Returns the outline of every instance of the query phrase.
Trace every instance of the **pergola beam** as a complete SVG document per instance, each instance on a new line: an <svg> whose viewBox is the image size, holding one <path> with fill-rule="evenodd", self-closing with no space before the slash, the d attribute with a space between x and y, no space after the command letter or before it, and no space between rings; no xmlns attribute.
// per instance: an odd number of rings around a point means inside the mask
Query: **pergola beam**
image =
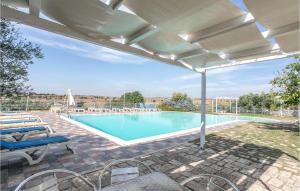
<svg viewBox="0 0 300 191"><path fill-rule="evenodd" d="M44 19L38 18L32 15L1 5L1 16L7 19L23 24L44 30L80 40L109 48L116 50L125 52L146 58L155 60L169 64L177 66L184 67L180 62L173 60L159 57L151 54L142 50L109 40L111 39L108 36L100 35L95 38L89 36L83 33L77 31L64 25L49 21Z"/></svg>
<svg viewBox="0 0 300 191"><path fill-rule="evenodd" d="M156 26L150 25L148 25L136 31L127 37L126 38L125 44L133 44L143 40L144 39L153 34L159 31L159 30Z"/></svg>
<svg viewBox="0 0 300 191"><path fill-rule="evenodd" d="M208 52L203 49L197 49L193 50L181 53L176 55L176 60L185 59L183 58L188 58L200 55L207 54Z"/></svg>
<svg viewBox="0 0 300 191"><path fill-rule="evenodd" d="M211 38L218 35L241 27L247 25L251 24L255 22L255 20L251 14L249 13L241 16L222 23L215 25L197 32L190 34L189 33L189 38L187 40L192 43L199 42L206 39Z"/></svg>
<svg viewBox="0 0 300 191"><path fill-rule="evenodd" d="M122 4L123 0L110 0L109 2L109 6L113 9L111 10L115 10L119 8Z"/></svg>
<svg viewBox="0 0 300 191"><path fill-rule="evenodd" d="M286 33L291 32L298 30L299 30L300 26L300 23L298 22L294 22L296 23L289 24L275 29L269 30L265 32L263 32L264 37L266 38L279 36Z"/></svg>
<svg viewBox="0 0 300 191"><path fill-rule="evenodd" d="M229 54L225 56L225 59L233 60L234 59L239 59L241 58L253 56L266 54L278 51L279 53L280 49L278 48L274 48L274 45L269 45L267 46L266 46L250 49L237 52Z"/></svg>

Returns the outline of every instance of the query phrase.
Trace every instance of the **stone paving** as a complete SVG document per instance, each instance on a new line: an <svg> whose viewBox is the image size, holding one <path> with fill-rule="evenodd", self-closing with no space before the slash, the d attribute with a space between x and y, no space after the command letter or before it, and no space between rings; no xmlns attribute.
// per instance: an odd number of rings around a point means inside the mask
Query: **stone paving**
<svg viewBox="0 0 300 191"><path fill-rule="evenodd" d="M150 166L153 169L164 173L176 181L180 182L189 177L200 174L206 173L220 175L232 181L242 191L300 191L300 148L293 149L299 151L296 157L276 148L282 144L280 141L284 142L289 137L277 137L276 141L272 136L269 140L265 140L266 144L272 143L274 148L240 141L233 138L234 133L238 134L240 129L232 128L216 133L207 135L207 148L203 151L199 151L199 140L187 142L179 146L173 147L147 155L142 156L135 158ZM279 129L284 130L291 129L292 125L282 124L268 124L260 125L247 124L247 128L256 127L252 130L252 134L257 134L258 128L262 126L270 128L278 129L286 125L286 129ZM187 185L189 190L199 191L199 184L193 182ZM96 179L100 172L87 174L87 176L96 183ZM299 128L292 128L297 131L299 137Z"/></svg>
<svg viewBox="0 0 300 191"><path fill-rule="evenodd" d="M53 128L56 134L63 135L71 139L70 146L76 152L72 154L63 147L59 147L59 145L51 146L49 152L39 164L29 166L26 160L18 158L1 161L1 190L12 190L23 180L31 175L44 170L59 168L71 170L77 172L85 172L102 167L105 162L113 159L130 158L149 153L185 142L197 138L199 134L191 134L183 135L161 140L125 147L121 147L115 143L103 138L75 125L72 124L51 113L45 112L41 113L35 113L39 116ZM219 126L211 129L208 131L216 131L230 127L228 126Z"/></svg>
<svg viewBox="0 0 300 191"><path fill-rule="evenodd" d="M92 134L83 129L68 123L53 115L48 113L44 113L40 115L56 130L58 134L63 134L71 138L73 147L76 153L72 155L63 149L54 147L41 163L37 165L29 166L26 161L18 159L7 161L1 168L1 190L11 190L21 181L32 174L43 170L57 168L63 168L83 173L96 185L98 185L98 176L100 171L104 164L114 159L129 158L135 158L147 164L154 170L163 172L176 181L179 182L189 177L202 173L210 173L220 175L227 178L236 184L241 191L245 190L254 191L300 191L300 168L299 159L291 156L279 149L238 140L232 138L229 130L228 137L210 133L207 137L207 148L203 151L199 151L199 144L197 140L198 134L184 136L138 145L127 147L120 147L113 143L98 136ZM198 190L196 181L187 185L188 190ZM224 129L228 131L230 126L217 127L209 131L219 131ZM82 188L77 190L87 190Z"/></svg>

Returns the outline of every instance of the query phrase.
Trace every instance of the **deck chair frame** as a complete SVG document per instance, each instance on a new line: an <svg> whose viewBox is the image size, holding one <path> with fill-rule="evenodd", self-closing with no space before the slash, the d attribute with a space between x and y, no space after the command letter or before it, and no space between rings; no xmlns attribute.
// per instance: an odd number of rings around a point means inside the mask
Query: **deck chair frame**
<svg viewBox="0 0 300 191"><path fill-rule="evenodd" d="M87 184L87 185L93 189L93 191L97 191L97 189L95 185L93 184L86 178L80 174L75 172L63 169L51 169L53 170L48 170L37 173L27 178L20 183L15 190L16 191L21 191L22 187L31 180L43 175L48 174L52 174L56 175L58 173L65 173L78 178ZM57 186L58 182L58 180L56 183Z"/></svg>
<svg viewBox="0 0 300 191"><path fill-rule="evenodd" d="M36 130L23 133L21 133L15 132L17 133L3 134L5 135L0 134L0 138L3 139L13 139L17 141L25 140L29 137L33 135L40 134L46 134L47 137L54 133L54 131L48 126L44 126L45 128L45 130ZM24 127L27 128L31 128L29 127Z"/></svg>
<svg viewBox="0 0 300 191"><path fill-rule="evenodd" d="M105 172L109 170L109 168L113 166L121 163L130 162L134 162L143 166L148 170L149 170L149 173L152 173L153 172L151 168L142 162L134 159L119 159L121 160L117 160L113 161L104 167L102 171L101 171L98 179L99 185L99 189L97 190L101 190L102 188L102 179L105 174Z"/></svg>
<svg viewBox="0 0 300 191"><path fill-rule="evenodd" d="M217 175L209 174L202 174L194 176L193 176L184 180L179 184L182 186L183 186L192 181L197 179L208 178L210 177L208 184L207 182L207 187L209 191L209 186L212 185L216 187L221 190L225 190L224 191L226 190L222 188L221 187L214 183L213 178L215 178L223 180L231 186L234 190L235 191L240 191L232 182L225 178Z"/></svg>
<svg viewBox="0 0 300 191"><path fill-rule="evenodd" d="M38 163L41 162L41 161L47 153L49 149L49 144L46 145L40 146L27 148L23 149L16 150L12 150L4 149L6 150L1 150L1 160L12 157L22 157L26 159L28 161L29 165L33 165ZM74 153L73 149L72 149L68 146L68 142L63 143L59 142L61 143L50 143L53 144L59 144L65 146L67 150L71 152L72 154ZM41 151L41 153L35 160L34 158L35 153Z"/></svg>

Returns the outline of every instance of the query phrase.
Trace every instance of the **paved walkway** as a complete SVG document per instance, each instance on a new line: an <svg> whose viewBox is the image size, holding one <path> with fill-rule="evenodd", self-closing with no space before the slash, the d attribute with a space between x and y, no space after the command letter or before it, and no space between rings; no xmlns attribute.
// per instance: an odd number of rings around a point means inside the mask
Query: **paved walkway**
<svg viewBox="0 0 300 191"><path fill-rule="evenodd" d="M284 131L290 131L299 136L299 128L286 124L245 124L240 128L236 128L228 129L217 133L211 134L207 136L207 148L203 151L199 151L199 141L197 140L185 143L179 146L173 147L147 155L135 158L148 165L153 169L164 173L176 181L180 182L195 175L206 173L220 175L232 181L242 191L300 191L300 152L299 143L297 148L291 145L297 152L296 156L291 155L283 150L275 148L281 147L283 142L287 142L290 138L288 133L283 136L279 136L276 131L269 139L257 138L256 140L242 141L236 139L236 135L241 135L240 129L243 128L248 128L246 134L261 136L260 133L266 134L264 130L260 130L260 128L270 128L270 133L275 130ZM193 182L187 185L189 190L199 191L199 184ZM99 171L86 175L96 183ZM239 137L241 139L246 140L250 137ZM249 143L249 142L261 142L258 144ZM273 145L271 147L262 145Z"/></svg>

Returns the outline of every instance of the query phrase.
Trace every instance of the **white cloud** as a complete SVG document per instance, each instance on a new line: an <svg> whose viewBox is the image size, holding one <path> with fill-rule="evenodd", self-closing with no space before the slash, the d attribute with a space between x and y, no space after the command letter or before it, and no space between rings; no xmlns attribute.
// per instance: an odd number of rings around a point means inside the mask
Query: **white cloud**
<svg viewBox="0 0 300 191"><path fill-rule="evenodd" d="M185 85L180 87L180 89L184 89L182 90L186 89L199 88L201 88L201 83L197 84L191 84Z"/></svg>
<svg viewBox="0 0 300 191"><path fill-rule="evenodd" d="M201 77L199 73L193 73L191 74L181 75L174 78L173 79L173 80L184 81L196 79L201 79Z"/></svg>
<svg viewBox="0 0 300 191"><path fill-rule="evenodd" d="M269 91L271 87L269 84L239 84L235 86L229 86L207 87L207 92L209 97L224 96L233 97L237 97L244 94L251 93L259 93L264 91L265 92Z"/></svg>
<svg viewBox="0 0 300 191"><path fill-rule="evenodd" d="M126 91L130 91L129 90L137 88L139 84L137 82L127 81L121 81L119 82L113 83L112 86L116 88L125 90L126 88Z"/></svg>
<svg viewBox="0 0 300 191"><path fill-rule="evenodd" d="M241 69L241 66L236 66L234 67L227 67L215 69L208 70L207 72L207 76L213 76L221 74L225 75L224 74L232 73L233 72Z"/></svg>

